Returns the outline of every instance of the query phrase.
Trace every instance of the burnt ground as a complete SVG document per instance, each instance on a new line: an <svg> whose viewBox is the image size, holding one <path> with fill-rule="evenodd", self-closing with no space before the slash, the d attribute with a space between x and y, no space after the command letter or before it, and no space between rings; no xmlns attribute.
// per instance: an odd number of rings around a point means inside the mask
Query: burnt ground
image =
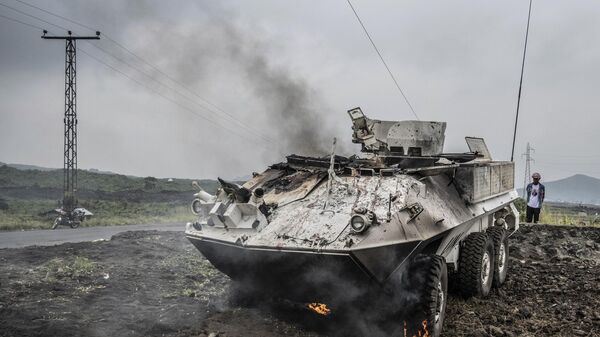
<svg viewBox="0 0 600 337"><path fill-rule="evenodd" d="M265 304L251 307L239 305L232 295L232 282L208 263L179 232L161 232L147 231L122 233L107 241L65 244L49 247L31 247L16 249L0 249L0 336L285 336L310 336L347 335L346 322L316 316L304 310L265 300ZM600 336L600 228L541 226L523 226L511 240L511 263L508 282L485 299L462 299L456 296L449 298L444 336Z"/></svg>

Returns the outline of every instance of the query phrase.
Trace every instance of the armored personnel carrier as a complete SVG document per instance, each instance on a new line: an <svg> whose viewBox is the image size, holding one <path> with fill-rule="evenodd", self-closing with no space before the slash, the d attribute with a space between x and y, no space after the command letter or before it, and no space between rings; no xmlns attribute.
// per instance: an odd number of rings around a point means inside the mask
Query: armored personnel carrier
<svg viewBox="0 0 600 337"><path fill-rule="evenodd" d="M317 312L325 315L349 308L363 317L379 320L382 309L391 315L395 333L403 331L404 335L439 336L442 329L450 279L464 296L486 296L494 285L500 287L506 278L509 252L508 238L518 227L518 213L512 202L519 197L514 189L514 162L493 161L483 139L466 137L469 151L462 153L443 153L446 123L422 121L381 121L366 117L359 107L348 111L352 124L352 142L360 144L364 157L343 157L335 155L335 142L330 156L320 158L290 155L285 162L273 165L240 186L220 179L221 186L216 195L199 190L191 208L199 218L186 226L186 236L215 267L246 287L267 292L271 296L281 296L303 303Z"/></svg>

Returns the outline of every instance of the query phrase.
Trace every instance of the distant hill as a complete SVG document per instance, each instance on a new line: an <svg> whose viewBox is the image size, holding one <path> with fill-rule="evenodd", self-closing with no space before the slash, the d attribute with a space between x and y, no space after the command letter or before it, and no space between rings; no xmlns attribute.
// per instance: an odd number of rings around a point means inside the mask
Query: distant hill
<svg viewBox="0 0 600 337"><path fill-rule="evenodd" d="M577 174L570 177L554 181L542 182L546 188L546 200L551 201L600 205L600 179L582 174ZM523 189L518 189L519 195L522 195Z"/></svg>
<svg viewBox="0 0 600 337"><path fill-rule="evenodd" d="M51 168L34 165L23 164L7 163L0 162L0 167L2 166L6 166L18 169L19 170L30 170L47 171L51 171L60 170L63 168ZM96 173L105 174L116 174L116 173L109 171L103 171L93 168L90 169L86 171L88 171Z"/></svg>
<svg viewBox="0 0 600 337"><path fill-rule="evenodd" d="M42 167L34 165L18 164L11 164L0 162L0 166L5 166L3 165L21 170L29 170L48 171L52 171L57 170L56 168L52 168Z"/></svg>
<svg viewBox="0 0 600 337"><path fill-rule="evenodd" d="M110 193L124 191L143 191L147 193L190 192L195 191L191 184L192 179L171 179L148 177L135 177L116 174L109 174L105 172L96 172L92 170L78 170L78 180L79 190L97 191ZM16 168L12 165L0 165L0 192L17 189L53 189L62 190L63 186L63 174L62 169L35 169L28 165L18 165L21 167L31 167L26 169L20 168ZM201 186L212 193L216 190L218 183L213 180L198 180Z"/></svg>

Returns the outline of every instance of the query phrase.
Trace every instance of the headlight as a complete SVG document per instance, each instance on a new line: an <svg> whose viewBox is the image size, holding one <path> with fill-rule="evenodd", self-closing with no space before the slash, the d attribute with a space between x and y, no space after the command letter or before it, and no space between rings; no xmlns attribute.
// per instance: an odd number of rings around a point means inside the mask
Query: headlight
<svg viewBox="0 0 600 337"><path fill-rule="evenodd" d="M350 224L352 230L356 233L361 233L365 231L371 224L371 222L365 215L361 214L356 214L351 217Z"/></svg>
<svg viewBox="0 0 600 337"><path fill-rule="evenodd" d="M197 199L193 199L191 207L192 213L198 216L203 216L205 215L202 208L201 204L202 204L201 200Z"/></svg>

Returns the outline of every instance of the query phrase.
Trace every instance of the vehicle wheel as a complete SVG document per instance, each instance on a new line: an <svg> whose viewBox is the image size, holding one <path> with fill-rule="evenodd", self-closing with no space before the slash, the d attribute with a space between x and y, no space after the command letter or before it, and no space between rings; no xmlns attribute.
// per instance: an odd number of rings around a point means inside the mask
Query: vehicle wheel
<svg viewBox="0 0 600 337"><path fill-rule="evenodd" d="M55 218L55 219L51 228L53 229L53 230L57 228L61 221L60 217L59 217Z"/></svg>
<svg viewBox="0 0 600 337"><path fill-rule="evenodd" d="M411 310L411 314L407 315L408 319L403 322L402 333L394 335L417 336L426 336L439 337L441 333L445 317L445 312L448 295L448 279L447 266L444 258L437 255L419 255L415 259L408 270L410 280L409 284L412 285L412 289L416 290L418 300Z"/></svg>
<svg viewBox="0 0 600 337"><path fill-rule="evenodd" d="M493 286L497 288L501 287L505 281L507 276L509 259L509 245L508 238L506 230L502 227L492 227L487 230L488 236L492 239L494 247L495 257L495 261L493 281Z"/></svg>
<svg viewBox="0 0 600 337"><path fill-rule="evenodd" d="M74 229L79 227L80 223L80 221L73 221L70 223L70 227Z"/></svg>
<svg viewBox="0 0 600 337"><path fill-rule="evenodd" d="M201 204L202 204L201 200L197 199L194 199L191 204L191 209L192 213L196 215L200 215L202 212Z"/></svg>
<svg viewBox="0 0 600 337"><path fill-rule="evenodd" d="M493 243L486 233L476 232L469 235L463 242L460 253L459 262L459 281L461 289L461 293L466 297L475 296L480 297L484 297L488 295L492 287L495 261L494 256L494 248Z"/></svg>

